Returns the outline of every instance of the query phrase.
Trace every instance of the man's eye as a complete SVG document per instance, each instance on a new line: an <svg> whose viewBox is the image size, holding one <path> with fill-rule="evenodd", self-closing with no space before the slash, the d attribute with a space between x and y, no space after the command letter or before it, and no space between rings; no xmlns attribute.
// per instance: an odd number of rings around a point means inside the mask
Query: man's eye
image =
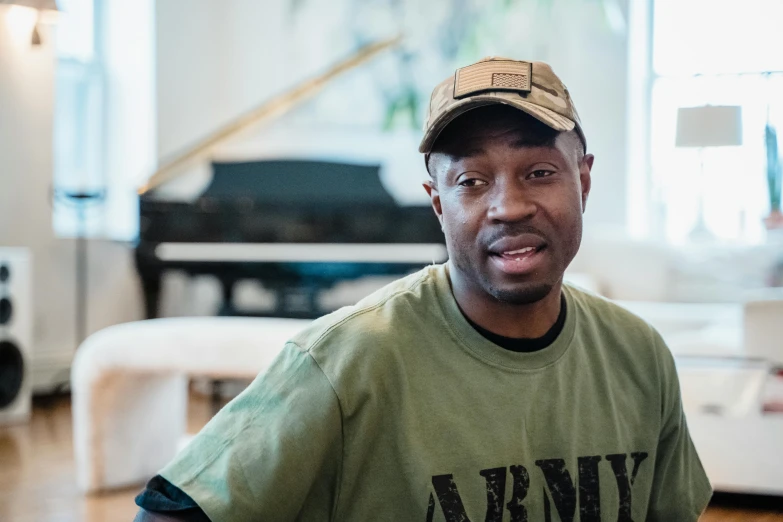
<svg viewBox="0 0 783 522"><path fill-rule="evenodd" d="M471 178L464 180L459 183L460 186L469 187L473 187L488 184L484 181L479 179L474 178Z"/></svg>
<svg viewBox="0 0 783 522"><path fill-rule="evenodd" d="M535 178L540 178L547 177L555 173L553 172L555 171L543 170L536 170L531 173L530 177Z"/></svg>

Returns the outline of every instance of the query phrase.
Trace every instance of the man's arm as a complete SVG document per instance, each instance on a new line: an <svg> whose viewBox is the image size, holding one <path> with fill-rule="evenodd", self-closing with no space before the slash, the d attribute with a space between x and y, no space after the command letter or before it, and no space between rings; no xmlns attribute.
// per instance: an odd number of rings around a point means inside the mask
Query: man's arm
<svg viewBox="0 0 783 522"><path fill-rule="evenodd" d="M309 353L289 342L265 373L257 377L246 390L222 409L205 427L160 473L161 484L170 484L171 489L164 488L166 499L179 492L193 501L190 506L164 502L161 510L154 504L137 503L143 510L136 520L172 520L224 522L250 522L257 520L294 521L302 511L315 518L327 518L334 508L342 453L342 416L338 398L327 377ZM209 514L201 519L181 518L192 511Z"/></svg>
<svg viewBox="0 0 783 522"><path fill-rule="evenodd" d="M136 504L140 509L138 520L153 520L155 516L161 516L165 519L192 522L211 522L207 516L196 502L179 488L172 484L161 476L157 475L148 482L145 488L135 499Z"/></svg>
<svg viewBox="0 0 783 522"><path fill-rule="evenodd" d="M673 356L658 332L653 329L653 334L660 361L659 376L661 387L661 430L655 465L655 472L650 507L647 520L653 522L667 522L671 520L694 521L701 519L712 494L712 489L689 433L682 403L679 381Z"/></svg>

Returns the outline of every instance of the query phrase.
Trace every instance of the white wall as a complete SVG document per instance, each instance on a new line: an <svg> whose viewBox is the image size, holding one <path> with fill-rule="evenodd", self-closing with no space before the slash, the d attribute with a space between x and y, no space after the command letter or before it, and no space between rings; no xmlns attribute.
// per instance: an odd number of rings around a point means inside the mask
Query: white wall
<svg viewBox="0 0 783 522"><path fill-rule="evenodd" d="M593 171L591 192L585 215L586 226L605 225L625 227L626 223L626 198L628 179L626 155L628 136L627 107L628 71L628 35L587 25L584 20L574 17L562 16L563 23L550 46L548 59L569 89L582 121L588 144L588 151L596 155ZM627 21L627 0L623 0L616 5ZM591 2L593 9L601 9L601 2Z"/></svg>
<svg viewBox="0 0 783 522"><path fill-rule="evenodd" d="M159 157L165 160L257 104L292 84L294 80L289 73L284 28L280 21L284 18L287 3L282 1L262 2L251 0L169 0L156 3L158 138ZM309 71L302 71L297 77L302 78Z"/></svg>

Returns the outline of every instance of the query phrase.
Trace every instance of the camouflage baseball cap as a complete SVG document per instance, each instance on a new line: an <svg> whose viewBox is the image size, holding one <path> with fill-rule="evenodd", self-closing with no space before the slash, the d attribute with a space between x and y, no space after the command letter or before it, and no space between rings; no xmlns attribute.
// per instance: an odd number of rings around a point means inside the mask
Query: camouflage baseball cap
<svg viewBox="0 0 783 522"><path fill-rule="evenodd" d="M541 62L528 62L499 57L487 57L471 65L458 69L454 75L441 82L433 91L430 101L424 126L424 136L419 147L420 152L429 154L438 136L449 123L469 110L482 106L500 103L514 107L530 115L556 130L561 131L575 130L586 149L586 141L575 106L567 89L548 64Z"/></svg>

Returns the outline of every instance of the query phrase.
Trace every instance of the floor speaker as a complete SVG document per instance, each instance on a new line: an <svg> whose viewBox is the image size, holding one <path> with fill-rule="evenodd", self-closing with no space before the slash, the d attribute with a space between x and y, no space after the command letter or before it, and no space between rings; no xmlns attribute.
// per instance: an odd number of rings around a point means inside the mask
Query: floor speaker
<svg viewBox="0 0 783 522"><path fill-rule="evenodd" d="M0 247L0 425L24 421L29 418L31 407L31 354L32 318L31 258L28 250L20 248L10 248Z"/></svg>

